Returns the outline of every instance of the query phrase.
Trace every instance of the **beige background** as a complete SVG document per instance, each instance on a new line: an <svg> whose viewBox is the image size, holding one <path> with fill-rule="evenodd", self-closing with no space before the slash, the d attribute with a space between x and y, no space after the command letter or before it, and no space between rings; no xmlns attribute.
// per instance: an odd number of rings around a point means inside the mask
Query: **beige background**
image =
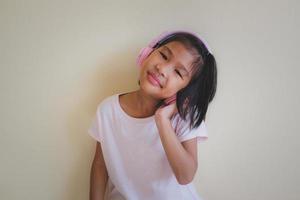
<svg viewBox="0 0 300 200"><path fill-rule="evenodd" d="M80 200L88 198L90 164L94 153L95 141L87 135L87 131L98 104L105 97L117 92L130 91L137 88L137 71L135 60L139 50L158 34L165 30L190 28L198 32L206 39L213 51L218 63L218 86L216 96L208 111L207 118L209 140L199 146L199 167L194 181L200 195L207 200L251 200L282 199L293 200L300 199L299 188L300 181L299 162L299 77L300 68L299 64L300 26L299 1L286 0L278 1L265 0L255 1L220 0L200 1L69 1L65 0L55 1L6 1L0 0L0 85L1 89L0 120L0 199L7 200L27 199L60 200Z"/></svg>

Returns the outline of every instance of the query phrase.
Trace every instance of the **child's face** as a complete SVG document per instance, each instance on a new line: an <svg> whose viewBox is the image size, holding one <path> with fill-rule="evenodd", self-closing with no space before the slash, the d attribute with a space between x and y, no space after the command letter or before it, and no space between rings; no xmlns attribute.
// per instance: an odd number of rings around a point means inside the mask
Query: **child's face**
<svg viewBox="0 0 300 200"><path fill-rule="evenodd" d="M163 45L156 49L143 61L140 72L140 86L145 92L150 94L154 97L160 100L170 97L175 94L181 89L187 86L192 77L192 64L196 57L195 51L188 50L182 43L175 41ZM154 79L150 74L155 75Z"/></svg>

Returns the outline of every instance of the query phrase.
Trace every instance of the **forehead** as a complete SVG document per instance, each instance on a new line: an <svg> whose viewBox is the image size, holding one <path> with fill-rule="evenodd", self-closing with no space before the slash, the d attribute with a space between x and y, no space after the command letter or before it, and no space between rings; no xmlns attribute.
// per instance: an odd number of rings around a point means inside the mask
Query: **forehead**
<svg viewBox="0 0 300 200"><path fill-rule="evenodd" d="M180 42L176 41L173 41L166 44L161 47L162 49L168 52L168 49L170 49L172 58L176 64L177 63L180 66L185 67L190 73L192 66L192 64L195 60L197 56L197 55L196 51L191 49L187 49L187 47L185 47L185 45Z"/></svg>

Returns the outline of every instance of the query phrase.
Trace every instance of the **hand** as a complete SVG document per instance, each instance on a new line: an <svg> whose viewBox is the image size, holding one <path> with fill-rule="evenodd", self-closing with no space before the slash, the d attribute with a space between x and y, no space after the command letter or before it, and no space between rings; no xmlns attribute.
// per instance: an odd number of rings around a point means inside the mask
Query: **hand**
<svg viewBox="0 0 300 200"><path fill-rule="evenodd" d="M155 120L165 119L169 119L170 120L172 116L176 114L177 113L178 113L177 107L176 104L176 100L173 101L168 104L170 105L163 105L158 108L155 113Z"/></svg>

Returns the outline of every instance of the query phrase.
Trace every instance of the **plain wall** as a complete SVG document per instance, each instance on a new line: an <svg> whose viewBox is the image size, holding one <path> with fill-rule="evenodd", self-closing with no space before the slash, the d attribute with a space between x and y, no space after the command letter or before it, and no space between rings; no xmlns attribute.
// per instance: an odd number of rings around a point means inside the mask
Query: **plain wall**
<svg viewBox="0 0 300 200"><path fill-rule="evenodd" d="M88 198L90 168L95 149L95 142L86 132L96 111L97 105L107 96L119 92L125 92L137 89L137 67L135 63L139 50L162 31L187 28L196 31L205 38L215 55L218 66L218 82L217 93L207 112L207 124L209 139L198 146L199 166L194 182L200 195L207 200L251 200L282 199L293 200L300 199L299 188L300 181L299 143L299 116L300 112L299 77L300 70L299 53L300 18L298 1L287 0L277 1L266 0L254 1L220 0L200 1L176 1L172 0L158 1L70 1L66 0L54 1L6 1L0 0L0 124L0 199L7 200L27 199L60 200L80 200Z"/></svg>

